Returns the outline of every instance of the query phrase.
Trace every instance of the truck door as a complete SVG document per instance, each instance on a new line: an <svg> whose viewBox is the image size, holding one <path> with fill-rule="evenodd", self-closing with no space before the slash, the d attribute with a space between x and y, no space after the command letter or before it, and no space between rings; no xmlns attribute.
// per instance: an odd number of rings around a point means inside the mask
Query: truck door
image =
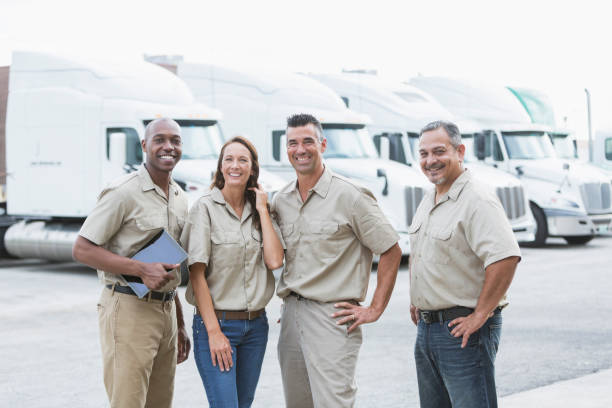
<svg viewBox="0 0 612 408"><path fill-rule="evenodd" d="M103 132L104 132L105 149L102 150L105 152L103 171L103 184L107 183L118 176L134 171L143 162L143 155L139 136L135 128L128 126L104 126Z"/></svg>

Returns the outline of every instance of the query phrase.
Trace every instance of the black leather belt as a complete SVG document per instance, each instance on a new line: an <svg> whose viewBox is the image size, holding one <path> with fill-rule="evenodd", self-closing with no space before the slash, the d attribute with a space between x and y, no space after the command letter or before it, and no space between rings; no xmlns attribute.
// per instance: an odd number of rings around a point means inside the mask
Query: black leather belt
<svg viewBox="0 0 612 408"><path fill-rule="evenodd" d="M420 318L424 323L429 324L433 323L446 321L455 319L459 317L465 317L473 313L474 309L466 307L457 306L447 309L432 311L419 311ZM503 308L499 307L495 309L495 312L499 312Z"/></svg>
<svg viewBox="0 0 612 408"><path fill-rule="evenodd" d="M142 300L158 300L163 302L168 301L172 301L176 294L176 290L172 290L168 292L163 292L149 291L148 294L143 297ZM107 284L106 288L114 291L119 293L131 295L137 296L136 295L133 290L128 286L115 285Z"/></svg>

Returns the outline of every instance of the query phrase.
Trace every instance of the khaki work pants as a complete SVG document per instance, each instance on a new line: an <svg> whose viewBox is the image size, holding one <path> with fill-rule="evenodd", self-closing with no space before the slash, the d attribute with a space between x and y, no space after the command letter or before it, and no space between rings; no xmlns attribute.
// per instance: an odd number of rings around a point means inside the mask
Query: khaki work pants
<svg viewBox="0 0 612 408"><path fill-rule="evenodd" d="M336 325L336 319L329 316L335 311L334 302L324 303L288 295L284 300L278 349L278 355L281 368L286 408L333 408L354 407L357 388L355 381L355 374L359 351L362 343L362 334L360 326L348 335L346 325Z"/></svg>
<svg viewBox="0 0 612 408"><path fill-rule="evenodd" d="M177 356L177 327L175 302L140 299L133 295L123 294L104 288L98 306L100 337L102 351L105 387L112 408L170 408L172 404Z"/></svg>

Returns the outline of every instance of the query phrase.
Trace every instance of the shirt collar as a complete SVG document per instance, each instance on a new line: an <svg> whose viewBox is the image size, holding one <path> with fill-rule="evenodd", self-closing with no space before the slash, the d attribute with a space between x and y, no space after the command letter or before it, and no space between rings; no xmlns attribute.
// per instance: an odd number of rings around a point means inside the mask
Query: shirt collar
<svg viewBox="0 0 612 408"><path fill-rule="evenodd" d="M221 204L226 206L226 209L237 217L237 215L231 206L227 204L227 203L220 189L216 186L211 189L211 197L216 203ZM252 210L250 202L247 200L243 209L242 217L241 221L246 220L249 215L251 215Z"/></svg>
<svg viewBox="0 0 612 408"><path fill-rule="evenodd" d="M137 170L137 172L141 180L141 184L143 192L144 191L148 191L154 189L155 189L155 184L152 179L149 173L144 164Z"/></svg>
<svg viewBox="0 0 612 408"><path fill-rule="evenodd" d="M448 192L448 197L453 200L456 201L462 191L466 185L470 182L472 178L471 173L466 169L464 169L460 176L456 178Z"/></svg>
<svg viewBox="0 0 612 408"><path fill-rule="evenodd" d="M154 183L145 165L143 164L138 168L137 173L141 180L141 185L143 191L155 190L157 188L161 193L161 188ZM172 194L178 195L177 191L181 187L172 179L174 178L170 177L169 188L169 195ZM165 193L160 195L165 196Z"/></svg>
<svg viewBox="0 0 612 408"><path fill-rule="evenodd" d="M222 193L219 188L215 186L215 187L212 188L211 192L211 196L213 200L217 203L222 204L226 204L226 202L224 198Z"/></svg>
<svg viewBox="0 0 612 408"><path fill-rule="evenodd" d="M325 198L329 190L331 183L333 172L325 165L323 173L315 185L312 189L315 193L319 194L323 198Z"/></svg>
<svg viewBox="0 0 612 408"><path fill-rule="evenodd" d="M329 190L331 183L333 172L326 166L324 166L324 171L319 179L315 185L311 190L318 194L323 198L325 198ZM290 193L298 190L298 181L297 178L291 186L288 192Z"/></svg>

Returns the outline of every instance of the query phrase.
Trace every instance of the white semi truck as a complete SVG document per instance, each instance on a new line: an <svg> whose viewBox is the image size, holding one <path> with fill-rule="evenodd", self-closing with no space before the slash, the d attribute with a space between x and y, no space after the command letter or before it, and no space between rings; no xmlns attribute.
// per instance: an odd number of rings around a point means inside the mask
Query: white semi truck
<svg viewBox="0 0 612 408"><path fill-rule="evenodd" d="M588 162L579 159L578 144L574 133L569 129L562 128L557 125L552 102L547 95L540 91L529 88L515 87L507 87L512 92L519 101L529 116L532 123L549 125L553 129L548 133L555 149L557 157L568 162L569 164L576 165L586 168L593 166L599 171L603 172L612 183L612 166L606 167L603 152L605 142L601 132L598 132L593 143L593 160Z"/></svg>
<svg viewBox="0 0 612 408"><path fill-rule="evenodd" d="M585 166L579 163L570 163L557 157L550 138L551 128L531 123L528 114L506 87L485 86L467 81L436 77L415 77L409 83L429 94L454 114L478 122L486 131L475 137L476 157L485 163L518 176L527 190L531 209L537 225L535 240L536 245L543 245L547 237L561 237L571 244L586 244L597 234L609 231L612 220L612 196L610 180L603 173L590 166Z"/></svg>
<svg viewBox="0 0 612 408"><path fill-rule="evenodd" d="M420 171L417 153L419 132L424 125L435 120L445 119L457 122L453 115L423 92L411 86L392 81L386 81L370 74L352 73L340 74L312 74L313 77L336 91L350 108L369 115L373 121L368 127L382 158L396 161L412 167ZM464 165L471 170L476 178L489 185L495 190L505 210L518 242L530 242L534 240L535 222L529 210L529 203L520 180L514 176L480 163L476 160L472 150L472 137L478 130L474 125L464 120L458 121L467 149Z"/></svg>
<svg viewBox="0 0 612 408"><path fill-rule="evenodd" d="M160 67L143 61L115 64L99 63L32 52L15 52L12 57L8 87L8 107L6 112L7 198L7 214L15 222L5 231L3 243L7 252L14 257L56 260L72 260L71 248L83 220L94 207L98 194L109 181L136 168L143 160L140 144L147 122L161 117L173 117L182 127L183 157L173 172L173 178L187 191L191 202L208 189L223 139L218 123L221 113L196 102L188 87L177 77ZM283 181L271 175L277 189Z"/></svg>
<svg viewBox="0 0 612 408"><path fill-rule="evenodd" d="M593 150L593 163L598 166L602 167L608 171L612 172L612 130L598 130L595 134Z"/></svg>
<svg viewBox="0 0 612 408"><path fill-rule="evenodd" d="M214 65L181 63L177 67L177 75L188 84L198 100L221 110L224 114L223 127L231 134L243 134L255 141L264 168L281 175L288 180L295 178L295 174L287 159L285 149L285 137L286 117L296 113L311 113L320 120L327 140L327 148L323 159L333 170L370 188L384 211L400 234L400 246L404 255L409 253L408 229L415 211L429 185L417 171L396 162L379 159L375 147L366 127L369 118L349 110L335 92L317 81L300 74L243 71Z"/></svg>

